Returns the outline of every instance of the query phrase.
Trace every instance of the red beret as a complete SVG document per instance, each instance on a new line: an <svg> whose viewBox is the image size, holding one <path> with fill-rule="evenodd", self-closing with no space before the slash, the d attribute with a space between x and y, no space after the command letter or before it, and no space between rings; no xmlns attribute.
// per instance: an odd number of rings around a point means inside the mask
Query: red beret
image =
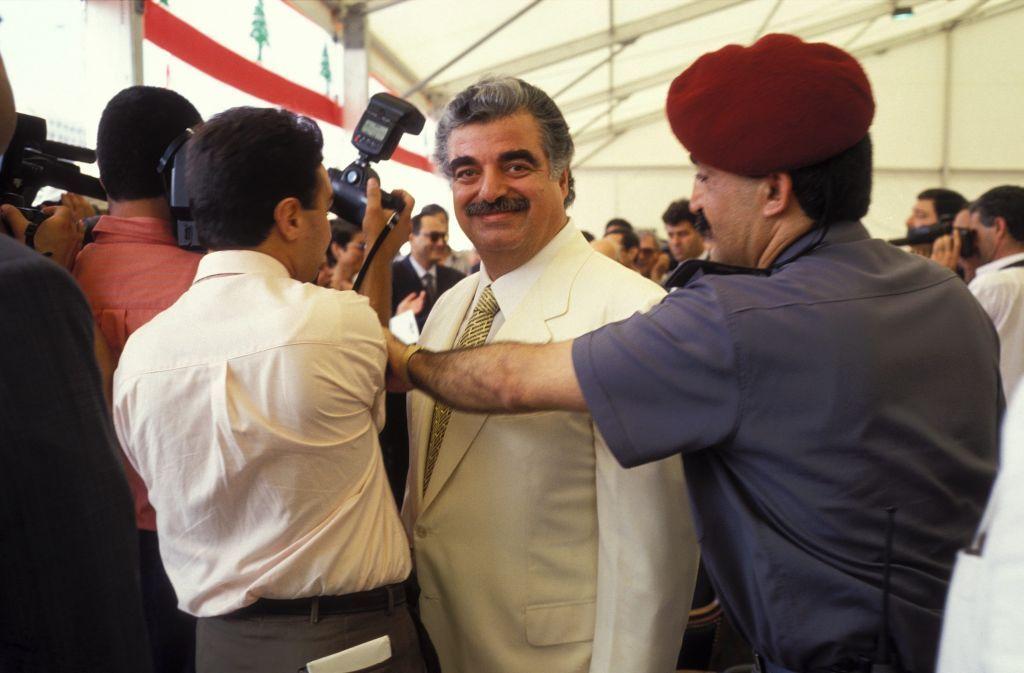
<svg viewBox="0 0 1024 673"><path fill-rule="evenodd" d="M768 34L749 47L732 45L702 56L674 80L667 96L667 115L674 134L696 161L739 175L754 176L813 165L848 149L866 136L875 108L869 81L859 63L848 52L824 43L806 43L793 35Z"/></svg>

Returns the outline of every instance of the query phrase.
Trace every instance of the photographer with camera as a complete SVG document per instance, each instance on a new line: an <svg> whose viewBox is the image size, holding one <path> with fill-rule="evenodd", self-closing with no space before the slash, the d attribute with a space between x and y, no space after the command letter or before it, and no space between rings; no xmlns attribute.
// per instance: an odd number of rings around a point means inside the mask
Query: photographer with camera
<svg viewBox="0 0 1024 673"><path fill-rule="evenodd" d="M908 236L912 236L917 232L923 232L944 220L951 220L962 209L967 206L967 201L962 195L955 191L943 188L931 188L923 191L918 194L910 215L906 221ZM932 252L932 242L910 243L910 248L913 253L926 257L930 257Z"/></svg>
<svg viewBox="0 0 1024 673"><path fill-rule="evenodd" d="M971 270L968 287L993 321L1000 338L1000 368L1004 390L1008 399L1024 374L1024 187L1006 185L989 190L957 215L953 233L935 241L932 257L934 261L955 270L958 264ZM967 237L971 240L969 247L964 247Z"/></svg>
<svg viewBox="0 0 1024 673"><path fill-rule="evenodd" d="M124 450L145 481L157 513L161 553L183 609L198 617L196 669L202 673L295 671L307 663L387 634L392 652L388 672L420 672L422 663L402 584L411 571L410 551L383 468L377 434L383 423L386 352L380 319L389 315L388 266L410 231L411 197L396 191L404 206L396 228L380 246L366 275L368 298L311 284L331 237L327 216L335 196L322 162L322 138L316 123L283 110L241 107L223 112L202 126L188 144L186 182L200 243L210 251L200 262L193 285L169 308L133 334L124 349L114 383L114 419ZM377 181L368 180L363 227L368 240L375 241L386 226Z"/></svg>

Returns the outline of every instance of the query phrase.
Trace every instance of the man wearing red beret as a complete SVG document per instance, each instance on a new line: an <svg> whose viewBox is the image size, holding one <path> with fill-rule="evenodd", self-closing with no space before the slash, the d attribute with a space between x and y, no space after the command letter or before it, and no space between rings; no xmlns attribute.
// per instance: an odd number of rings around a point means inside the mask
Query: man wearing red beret
<svg viewBox="0 0 1024 673"><path fill-rule="evenodd" d="M826 44L809 44L789 35L768 35L750 47L732 45L705 55L677 77L668 94L667 114L673 130L698 167L690 205L710 232L713 260L685 262L669 281L678 288L650 311L566 342L544 345L500 344L458 353L431 353L392 342L391 363L397 376L460 409L479 411L589 410L617 460L627 467L682 453L705 563L728 616L757 651L757 669L765 673L932 672L943 606L955 552L969 543L994 475L998 421L1003 405L998 369L998 344L992 325L955 274L870 237L859 221L870 204L872 92L862 68L848 53ZM942 343L918 335L946 335Z"/></svg>

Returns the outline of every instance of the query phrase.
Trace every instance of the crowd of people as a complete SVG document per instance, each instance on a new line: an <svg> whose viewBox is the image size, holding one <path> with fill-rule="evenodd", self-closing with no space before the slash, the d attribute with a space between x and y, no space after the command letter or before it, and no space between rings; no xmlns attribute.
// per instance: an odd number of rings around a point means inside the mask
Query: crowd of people
<svg viewBox="0 0 1024 673"><path fill-rule="evenodd" d="M87 201L71 193L33 222L11 204L0 207L9 236L0 236L3 354L0 536L0 670L282 673L330 659L338 670L449 673L665 673L679 669L769 673L1024 671L1015 600L1024 566L1018 532L1024 393L1003 411L1024 372L1024 187L998 185L970 201L947 188L921 191L906 226L931 240L906 250L869 236L861 223L871 200L873 94L859 62L839 48L775 34L706 54L680 74L668 91L666 111L673 132L697 167L691 198L668 197L660 232L613 217L600 238L586 237L568 215L575 196L572 136L560 109L543 90L513 77L487 77L453 96L438 122L434 163L451 183L455 218L475 250L451 251L448 211L395 189L405 205L391 233L374 178L361 224L328 219L334 196L316 123L283 109L235 107L204 121L186 97L166 89L134 85L111 98L100 119L96 154L108 208L98 219ZM159 158L190 128L186 183L201 250L179 246ZM0 80L0 141L14 130L13 97L4 75ZM394 315L413 314L420 338L408 344L386 330Z"/></svg>

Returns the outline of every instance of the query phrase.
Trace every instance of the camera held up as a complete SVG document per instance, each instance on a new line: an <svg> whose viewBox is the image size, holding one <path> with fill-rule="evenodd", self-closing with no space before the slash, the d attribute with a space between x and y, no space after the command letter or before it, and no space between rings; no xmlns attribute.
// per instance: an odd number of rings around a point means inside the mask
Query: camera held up
<svg viewBox="0 0 1024 673"><path fill-rule="evenodd" d="M353 132L352 143L359 151L359 157L343 170L331 168L328 172L334 193L333 212L343 219L357 225L361 224L366 209L366 182L371 177L378 177L369 164L390 158L397 147L403 133L417 135L421 132L425 121L423 114L407 101L385 93L380 93L373 96ZM405 207L402 199L382 190L380 203L384 209L400 212Z"/></svg>
<svg viewBox="0 0 1024 673"><path fill-rule="evenodd" d="M80 167L73 162L94 163L97 158L93 150L47 140L47 124L44 119L18 112L15 133L6 150L0 157L0 203L16 206L30 222L40 223L47 217L39 210L31 207L40 189L48 186L105 201L107 196L98 178L82 174Z"/></svg>
<svg viewBox="0 0 1024 673"><path fill-rule="evenodd" d="M968 258L974 255L976 250L975 232L969 229L953 227L955 217L951 215L943 215L936 224L910 229L906 237L887 240L891 244L900 246L932 243L942 236L953 234L954 229L960 233L961 246L960 257Z"/></svg>

